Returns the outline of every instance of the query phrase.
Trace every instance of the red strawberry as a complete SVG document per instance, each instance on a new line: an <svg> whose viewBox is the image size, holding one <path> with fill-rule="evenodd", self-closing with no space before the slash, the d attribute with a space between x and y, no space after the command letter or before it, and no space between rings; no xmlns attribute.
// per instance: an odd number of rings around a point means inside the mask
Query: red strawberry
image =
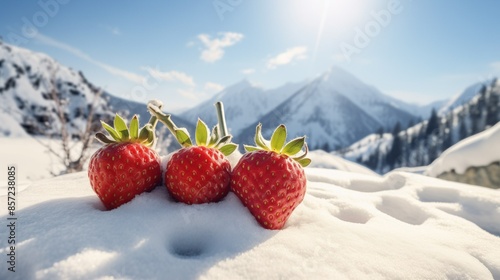
<svg viewBox="0 0 500 280"><path fill-rule="evenodd" d="M156 117L152 117L148 124L139 130L139 123L138 118L135 114L130 124L130 128L127 128L124 120L117 114L114 120L114 128L101 121L103 126L113 139L106 136L102 133L97 133L95 137L106 145L101 148L92 155L89 166L88 174L91 186L107 209L110 210L118 207L130 201L137 195L151 190L156 186L160 184L162 179L159 156L155 151L150 148L154 143L155 139L153 130L157 122Z"/></svg>
<svg viewBox="0 0 500 280"><path fill-rule="evenodd" d="M222 106L218 107L220 125L213 128L212 135L204 122L198 119L195 136L197 146L193 146L189 134L185 128L179 128L171 121L170 116L162 113L159 109L154 106L148 106L150 112L166 125L176 138L183 148L174 153L166 166L165 179L165 185L172 196L179 201L188 204L199 204L219 201L226 196L229 191L229 187L231 172L231 165L226 157L230 154L237 148L236 144L230 143L232 136L226 135ZM221 130L222 137L219 137L219 126Z"/></svg>
<svg viewBox="0 0 500 280"><path fill-rule="evenodd" d="M309 165L311 161L305 157L307 153L307 145L304 137L296 138L285 144L286 138L286 126L280 125L273 133L270 143L263 138L261 132L261 124L258 124L256 131L255 141L258 147L245 146L247 153L239 161L233 171L231 183L231 189L238 197L260 224L267 229L282 229L292 212L303 200L306 190L306 178L302 167ZM291 158L301 151L305 144L305 152L300 157Z"/></svg>

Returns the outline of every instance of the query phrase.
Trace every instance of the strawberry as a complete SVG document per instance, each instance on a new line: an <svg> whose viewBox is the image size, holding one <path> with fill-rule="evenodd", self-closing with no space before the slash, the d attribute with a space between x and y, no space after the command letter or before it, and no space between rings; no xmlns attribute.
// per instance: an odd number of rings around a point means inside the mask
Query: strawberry
<svg viewBox="0 0 500 280"><path fill-rule="evenodd" d="M159 156L155 151L151 149L155 141L154 128L157 122L156 117L152 117L149 123L140 129L137 114L133 117L128 128L123 118L116 114L114 121L114 128L104 122L101 122L106 131L110 134L111 138L101 133L96 133L96 139L106 144L97 151L91 156L88 172L91 186L106 208L109 210L116 208L132 200L135 196L147 191L151 191L155 186L160 185L162 180Z"/></svg>
<svg viewBox="0 0 500 280"><path fill-rule="evenodd" d="M211 135L207 126L202 120L198 119L195 135L196 145L193 145L188 132L185 128L178 128L172 121L169 116L163 113L153 105L148 107L151 113L167 126L182 147L172 155L166 167L165 178L165 184L172 197L178 201L188 204L199 204L219 201L227 195L229 191L229 187L231 171L230 163L226 157L236 149L237 145L231 142L232 136L226 135L225 123L222 110L222 104L220 103L220 107L218 107L219 117L219 125L215 126Z"/></svg>
<svg viewBox="0 0 500 280"><path fill-rule="evenodd" d="M261 132L261 123L256 128L255 140L257 147L245 145L246 154L244 154L235 167L232 174L231 189L256 219L260 225L267 229L282 229L287 220L294 210L303 200L306 190L306 179L303 168L310 164L311 160L307 158L307 145L304 137L295 138L286 144L286 126L280 125L274 132L269 143L263 138ZM305 151L301 156L292 157L299 153L305 144Z"/></svg>

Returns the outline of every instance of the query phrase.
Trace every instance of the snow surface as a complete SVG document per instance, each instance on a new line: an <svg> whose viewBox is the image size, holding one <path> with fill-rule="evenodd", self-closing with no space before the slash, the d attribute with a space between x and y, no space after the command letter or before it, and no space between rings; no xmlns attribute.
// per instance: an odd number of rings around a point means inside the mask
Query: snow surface
<svg viewBox="0 0 500 280"><path fill-rule="evenodd" d="M354 162L350 161L338 156L328 153L322 150L309 151L308 156L313 162L307 167L324 168L353 172L367 175L376 176L380 176L375 172L368 168Z"/></svg>
<svg viewBox="0 0 500 280"><path fill-rule="evenodd" d="M50 172L60 172L63 168L63 166L57 163L55 158L50 156L47 149L39 142L35 138L29 137L7 138L0 138L0 152L1 156L0 161L2 168L6 168L9 165L14 165L18 168L17 175L18 183L27 184L38 180L53 177ZM6 178L0 176L0 186L5 187ZM56 143L55 142L53 146L54 148Z"/></svg>
<svg viewBox="0 0 500 280"><path fill-rule="evenodd" d="M462 174L470 167L488 166L491 163L500 161L500 122L494 126L482 132L469 137L459 142L448 149L429 166L426 172L427 175L435 177L443 173L444 172L454 170L457 174Z"/></svg>
<svg viewBox="0 0 500 280"><path fill-rule="evenodd" d="M165 187L161 186L112 211L106 211L92 190L85 172L34 182L27 188L17 193L16 273L9 272L3 260L0 279L293 279L489 279L500 278L500 198L498 191L450 182L414 174L393 172L383 177L327 169L305 168L308 180L306 198L297 208L281 231L272 231L261 228L232 192L222 202L192 206L174 202ZM0 212L1 220L6 221L7 210L3 206ZM4 240L0 253L5 256L9 251ZM1 205L7 205L4 191L0 197Z"/></svg>

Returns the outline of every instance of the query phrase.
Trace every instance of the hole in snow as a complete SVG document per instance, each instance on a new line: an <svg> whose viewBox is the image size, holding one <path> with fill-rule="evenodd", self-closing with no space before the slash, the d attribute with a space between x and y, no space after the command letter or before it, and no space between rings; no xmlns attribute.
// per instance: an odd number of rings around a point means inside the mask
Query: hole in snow
<svg viewBox="0 0 500 280"><path fill-rule="evenodd" d="M180 258L198 258L207 256L210 252L209 248L210 240L209 236L206 232L202 233L198 230L194 229L186 229L185 231L181 231L176 234L172 235L167 245L168 249L171 254Z"/></svg>
<svg viewBox="0 0 500 280"><path fill-rule="evenodd" d="M204 250L200 244L192 243L187 243L183 244L175 244L172 248L172 253L177 256L183 258L192 258L201 256L203 254Z"/></svg>

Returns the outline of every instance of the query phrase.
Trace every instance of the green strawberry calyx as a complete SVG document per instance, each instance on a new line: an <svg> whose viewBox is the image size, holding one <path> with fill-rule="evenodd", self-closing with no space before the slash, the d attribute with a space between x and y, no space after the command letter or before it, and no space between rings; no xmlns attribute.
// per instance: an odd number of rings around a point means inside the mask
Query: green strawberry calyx
<svg viewBox="0 0 500 280"><path fill-rule="evenodd" d="M245 151L250 152L259 150L270 151L275 152L279 154L283 154L288 156L299 163L302 167L306 167L311 163L311 159L305 157L308 152L308 148L307 144L305 140L306 136L295 138L286 143L287 131L286 126L283 124L279 125L275 130L272 135L270 141L266 140L262 135L262 125L263 124L259 123L256 128L255 141L256 146L244 145ZM298 155L302 150L303 147L304 151L302 154Z"/></svg>
<svg viewBox="0 0 500 280"><path fill-rule="evenodd" d="M195 142L197 146L203 146L216 149L226 156L230 155L232 153L237 149L238 145L231 142L232 138L232 135L228 134L225 120L222 102L217 102L216 106L219 123L213 127L212 132L211 132L206 124L200 119L198 119L195 132ZM171 118L171 115L163 113L157 105L159 101L148 103L148 111L154 116L167 127L182 147L189 147L193 145L190 135L186 128L180 128L175 125Z"/></svg>
<svg viewBox="0 0 500 280"><path fill-rule="evenodd" d="M121 143L125 142L138 143L142 144L148 147L153 147L156 141L155 130L158 120L155 116L152 115L148 123L141 128L139 126L139 118L137 114L133 116L128 127L125 120L117 113L114 119L113 126L109 125L101 120L102 127L108 132L108 136L100 132L96 133L95 138L104 144ZM161 108L163 104L155 104Z"/></svg>

